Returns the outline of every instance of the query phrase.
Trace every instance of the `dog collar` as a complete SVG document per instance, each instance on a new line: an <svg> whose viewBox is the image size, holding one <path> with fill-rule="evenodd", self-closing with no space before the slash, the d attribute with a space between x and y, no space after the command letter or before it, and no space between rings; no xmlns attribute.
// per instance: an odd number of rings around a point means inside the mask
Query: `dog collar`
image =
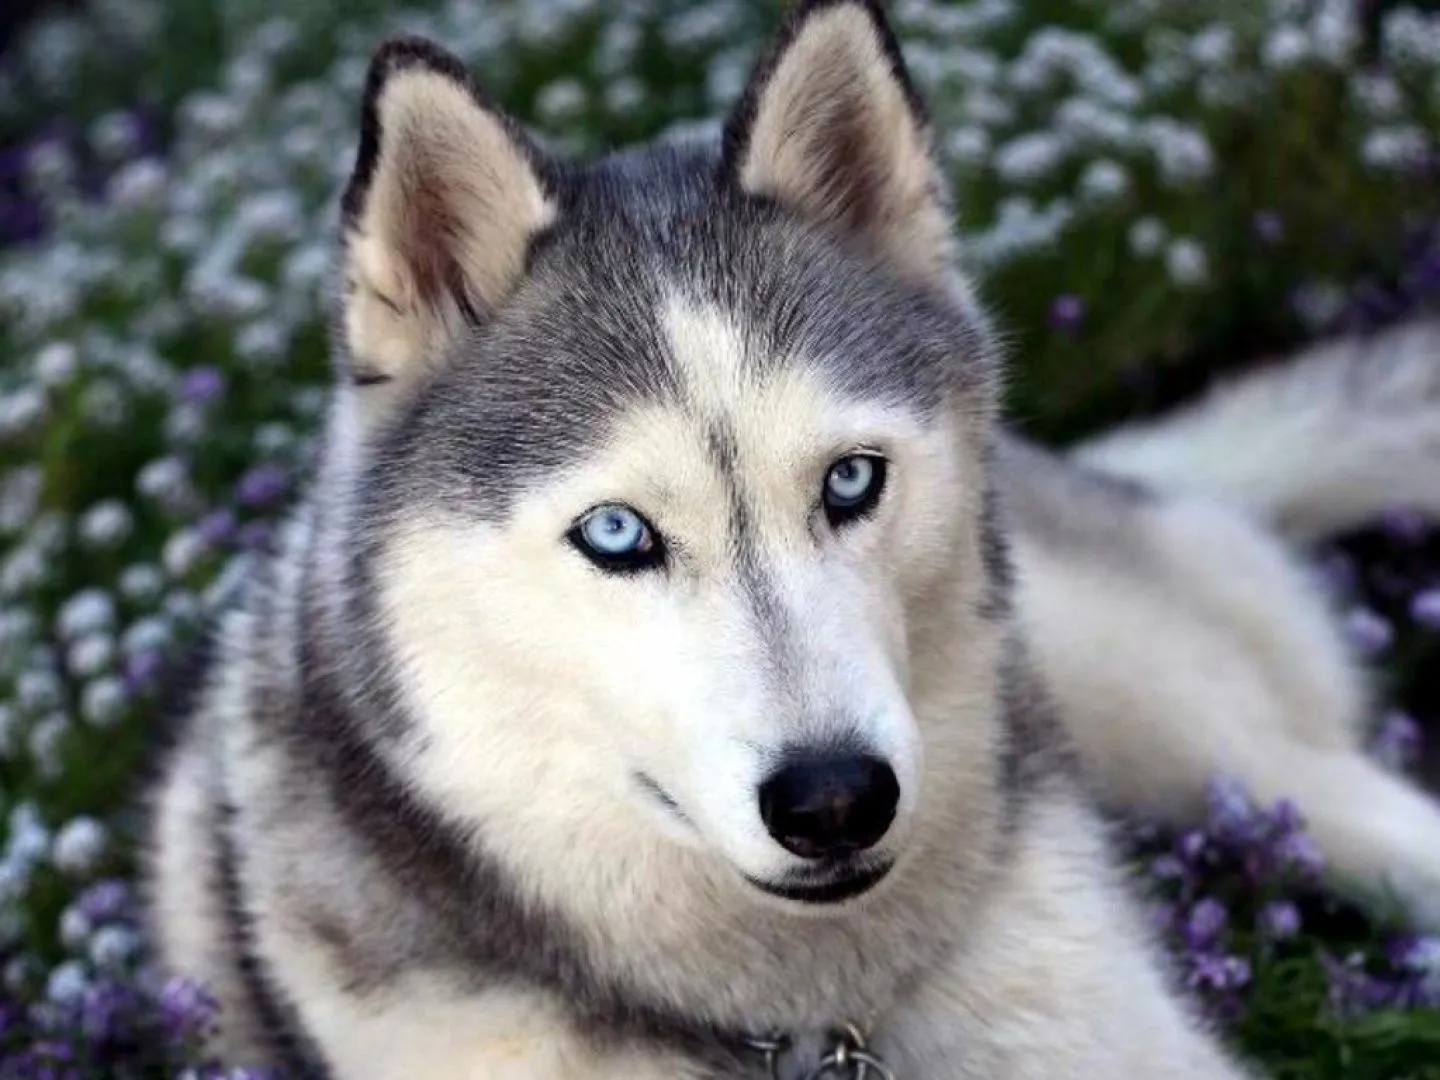
<svg viewBox="0 0 1440 1080"><path fill-rule="evenodd" d="M897 1080L896 1074L881 1058L868 1048L866 1039L859 1026L847 1024L826 1034L818 1043L819 1053L815 1052L815 1042L808 1046L786 1034L761 1037L747 1037L744 1041L749 1048L763 1055L771 1080Z"/></svg>

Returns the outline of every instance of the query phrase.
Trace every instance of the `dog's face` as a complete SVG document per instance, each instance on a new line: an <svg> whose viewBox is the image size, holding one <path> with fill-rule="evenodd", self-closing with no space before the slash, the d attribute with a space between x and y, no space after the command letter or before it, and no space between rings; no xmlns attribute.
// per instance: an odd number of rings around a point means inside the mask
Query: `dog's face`
<svg viewBox="0 0 1440 1080"><path fill-rule="evenodd" d="M338 391L365 479L356 548L414 728L398 741L408 774L442 805L479 823L498 854L523 871L539 846L601 868L618 885L654 845L626 842L637 831L725 866L750 889L797 904L831 904L869 890L903 854L941 759L952 773L955 738L936 696L949 650L985 624L999 584L984 557L985 439L995 391L984 329L952 267L948 228L923 120L875 4L835 2L802 5L759 70L727 131L723 153L665 148L572 170L553 167L476 92L455 61L419 42L388 46L372 69L360 162L348 196L346 334L352 384Z"/></svg>

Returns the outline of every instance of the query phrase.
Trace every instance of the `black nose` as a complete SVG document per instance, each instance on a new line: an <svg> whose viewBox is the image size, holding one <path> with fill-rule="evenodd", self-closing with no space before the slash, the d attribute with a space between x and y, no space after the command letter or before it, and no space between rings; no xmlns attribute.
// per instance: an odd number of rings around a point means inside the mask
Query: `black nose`
<svg viewBox="0 0 1440 1080"><path fill-rule="evenodd" d="M868 849L883 837L895 817L900 792L897 778L887 763L866 755L793 758L761 784L759 795L761 816L771 836L788 851L805 859L819 859Z"/></svg>

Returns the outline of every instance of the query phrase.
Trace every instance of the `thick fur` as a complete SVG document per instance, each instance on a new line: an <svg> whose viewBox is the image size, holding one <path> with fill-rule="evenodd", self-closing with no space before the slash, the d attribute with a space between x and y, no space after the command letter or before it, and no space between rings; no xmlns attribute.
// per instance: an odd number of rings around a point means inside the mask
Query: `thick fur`
<svg viewBox="0 0 1440 1080"><path fill-rule="evenodd" d="M958 275L927 123L877 2L811 0L794 10L727 127L722 147L650 148L584 166L549 163L438 48L411 40L387 45L372 67L346 216L336 389L310 492L217 630L216 652L156 791L147 877L151 923L166 966L208 981L224 1006L219 1055L344 1080L763 1080L771 1071L750 1037L780 1033L794 1044L776 1063L782 1080L808 1077L842 1025L855 1024L903 1080L1245 1076L1180 995L1112 859L1095 797L1180 821L1194 819L1212 772L1234 771L1265 795L1294 794L1338 868L1372 890L1391 877L1420 916L1440 865L1432 806L1355 750L1366 696L1324 607L1268 525L1299 513L1363 516L1363 499L1327 509L1326 485L1343 486L1346 438L1376 454L1366 416L1331 434L1333 472L1230 491L1224 468L1148 475L1177 426L1079 450L1116 476L1052 456L998 430L999 357L973 287ZM851 869L885 876L861 897L822 904L772 895L849 873L805 866L766 834L755 792L788 753L839 749L883 757L901 784L894 825ZM667 562L641 572L605 573L566 539L589 508L613 502L636 506L665 538ZM884 456L891 475L869 516L832 528L818 501L831 463L859 451ZM1201 445L1215 423L1272 422L1243 385L1182 424ZM1386 497L1424 502L1428 472L1407 459Z"/></svg>

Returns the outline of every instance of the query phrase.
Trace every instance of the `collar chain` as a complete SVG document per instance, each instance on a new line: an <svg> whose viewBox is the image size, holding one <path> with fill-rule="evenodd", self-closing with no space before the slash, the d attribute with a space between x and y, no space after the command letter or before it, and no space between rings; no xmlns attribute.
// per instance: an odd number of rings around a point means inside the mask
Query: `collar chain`
<svg viewBox="0 0 1440 1080"><path fill-rule="evenodd" d="M896 1074L881 1058L868 1048L864 1035L856 1025L848 1024L832 1034L833 1046L809 1072L803 1075L803 1080L897 1080ZM790 1036L779 1034L767 1037L746 1038L745 1042L752 1049L763 1054L771 1080L787 1080L796 1075L793 1071L783 1071L786 1058L794 1047Z"/></svg>

